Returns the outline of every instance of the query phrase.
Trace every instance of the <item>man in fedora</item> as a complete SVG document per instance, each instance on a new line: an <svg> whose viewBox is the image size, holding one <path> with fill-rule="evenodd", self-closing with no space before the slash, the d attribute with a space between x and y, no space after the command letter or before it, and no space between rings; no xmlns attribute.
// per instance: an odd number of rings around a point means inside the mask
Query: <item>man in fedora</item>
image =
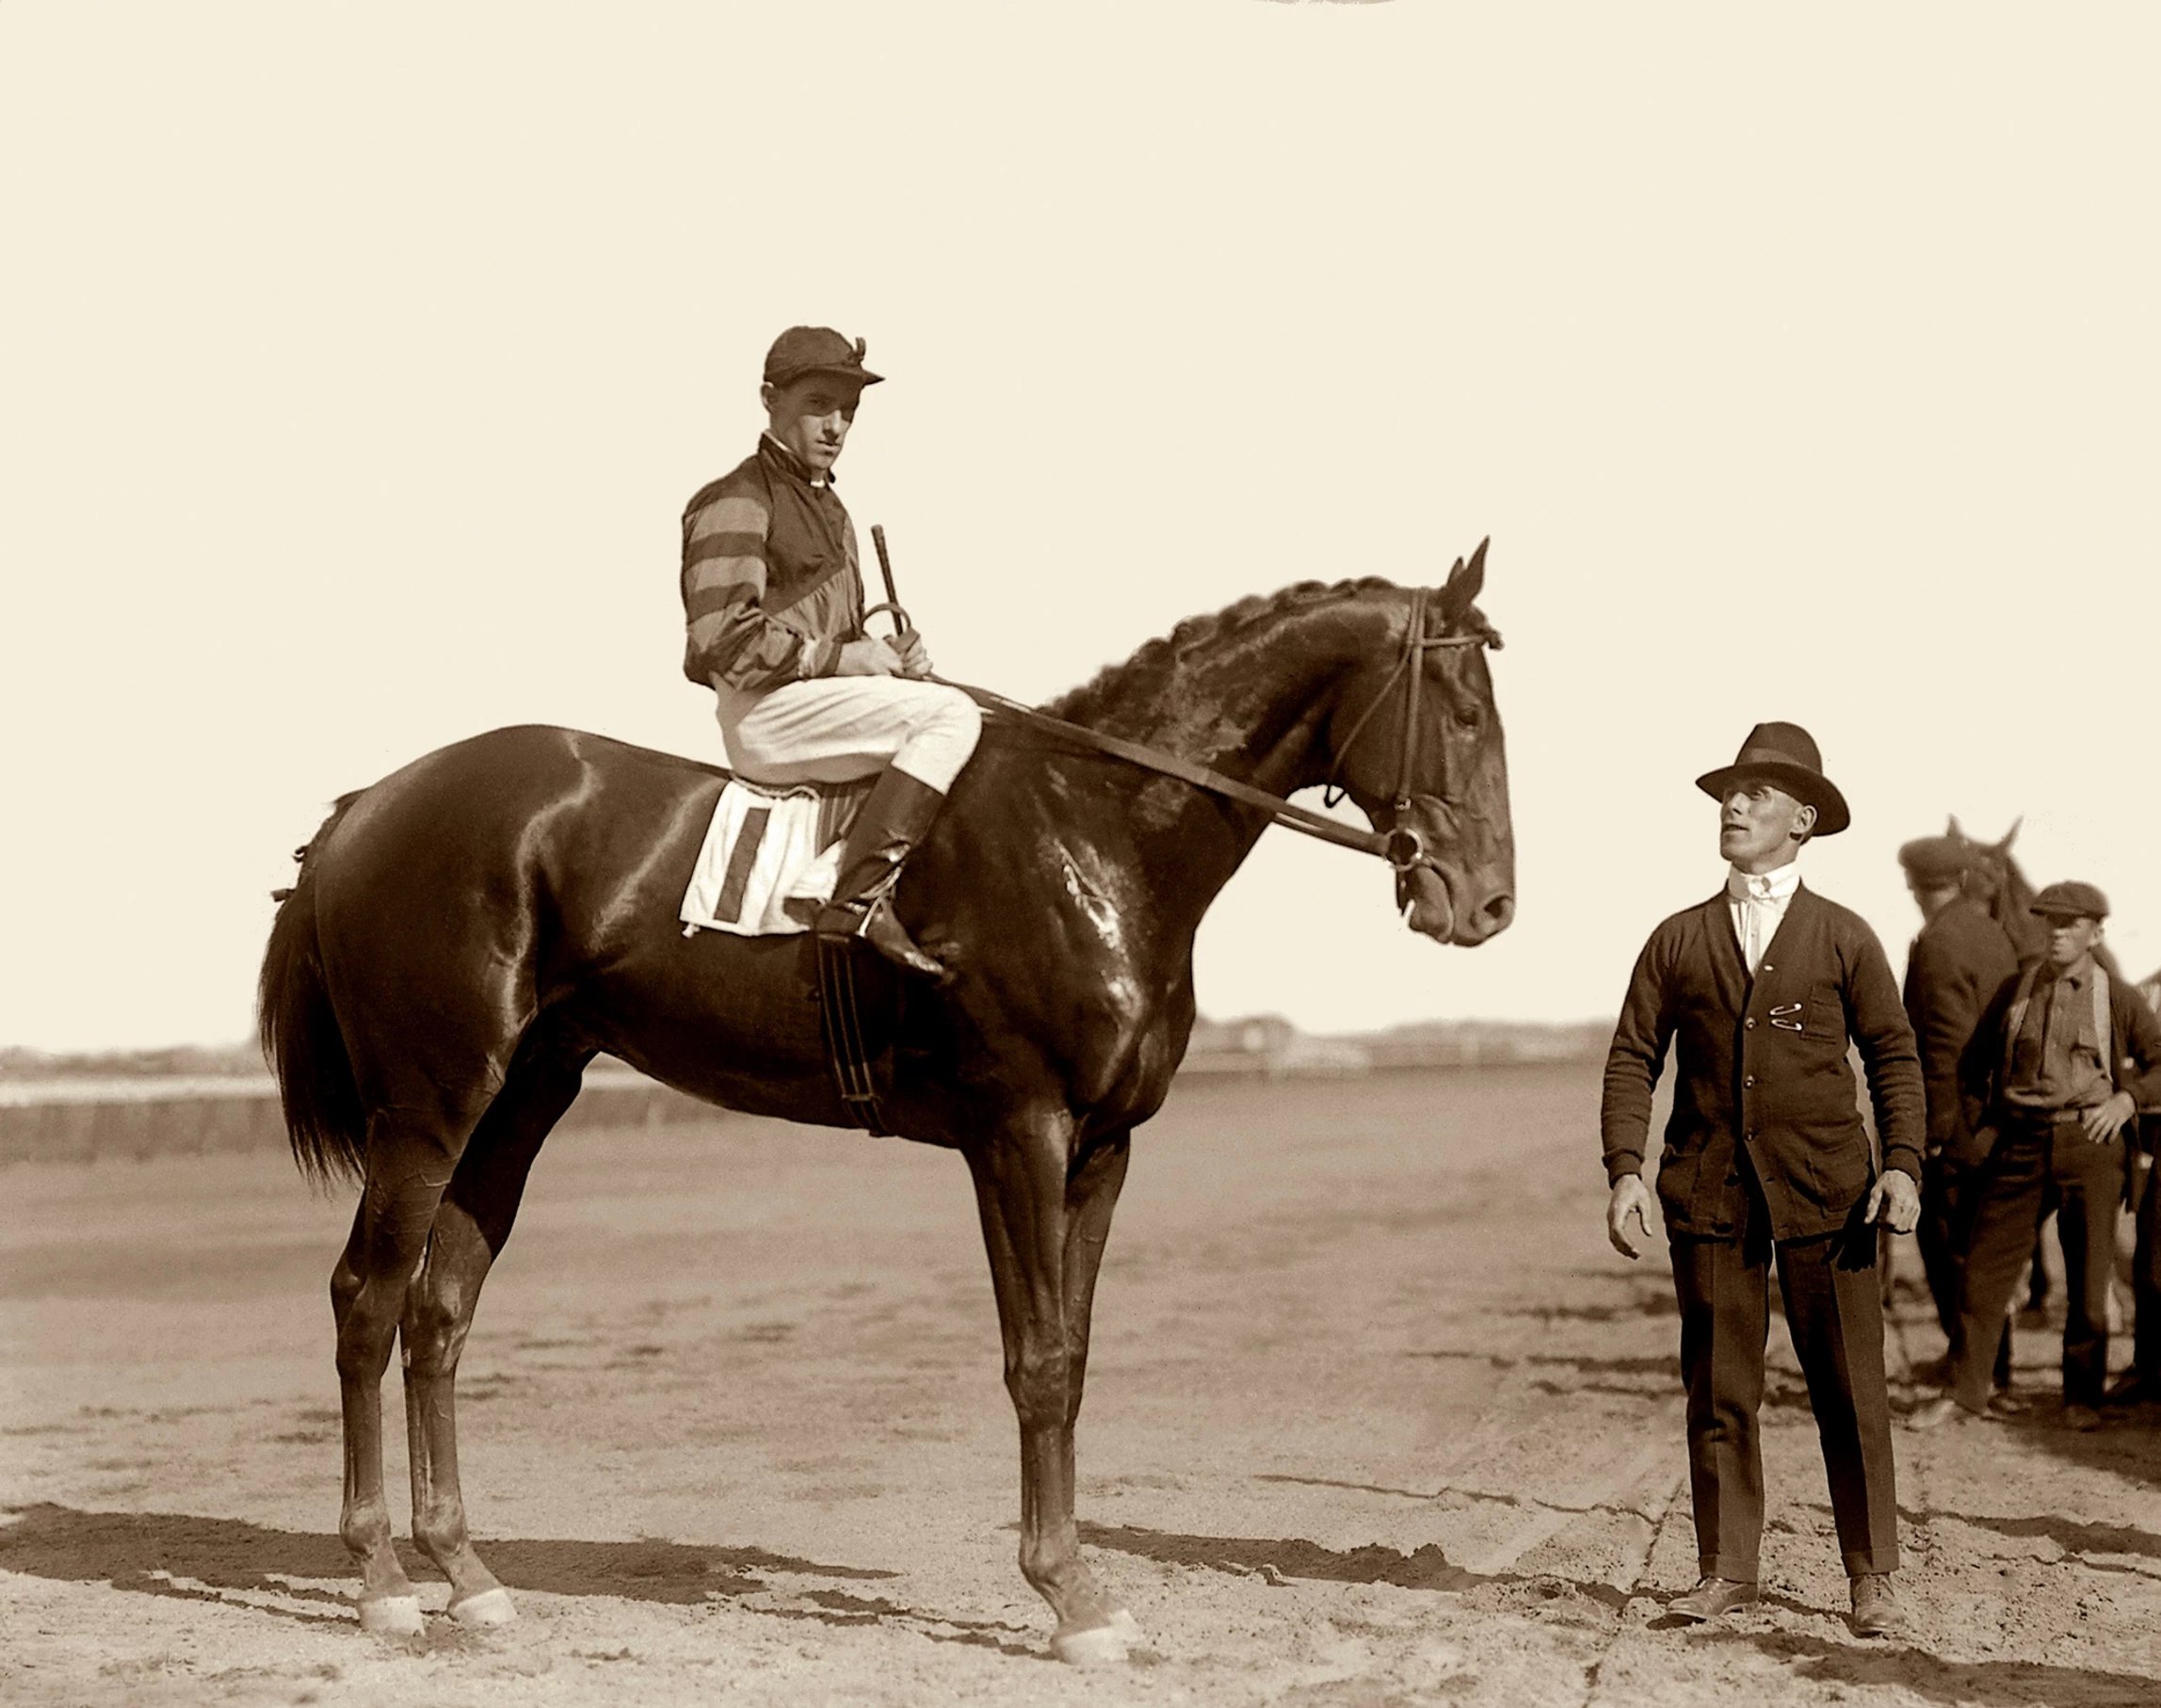
<svg viewBox="0 0 2161 1708"><path fill-rule="evenodd" d="M2111 979L2096 959L2109 906L2090 882L2051 883L2030 906L2050 927L2045 959L2006 979L1993 995L1963 1056L1970 1120L1993 1136L1976 1184L1960 1311L1947 1393L1913 1414L1915 1427L1931 1427L1964 1414L1985 1415L1989 1395L1988 1342L2009 1306L2051 1180L2059 1190L2058 1232L2066 1271L2067 1313L2062 1354L2064 1422L2074 1429L2097 1427L2106 1374L2108 1293L2114 1268L2116 1219L2128 1174L2124 1131L2139 1105L2161 1100L2161 1023L2128 981Z"/></svg>
<svg viewBox="0 0 2161 1708"><path fill-rule="evenodd" d="M766 352L761 395L769 422L753 455L691 497L683 518L681 588L687 623L684 670L692 683L712 686L729 765L748 781L783 785L877 779L846 837L834 895L815 920L816 932L831 941L861 937L903 968L935 977L945 970L915 944L889 905L904 860L927 830L980 735L981 716L966 693L927 680L931 661L912 630L890 642L867 634L856 534L833 486L833 471L864 390L883 378L863 366L865 346L829 328L792 327Z"/></svg>
<svg viewBox="0 0 2161 1708"><path fill-rule="evenodd" d="M1927 1127L1917 1243L1941 1327L1949 1344L1957 1341L1973 1179L1986 1155L1969 1122L1959 1072L1961 1057L1988 1002L2018 967L2018 954L2009 937L1974 893L1972 846L1959 836L1930 836L1908 842L1897 852L1909 887L1925 921L1909 953L1904 987L1904 1004L1916 1036L1927 1096ZM2009 1326L2008 1317L1995 1349L1995 1385L2008 1386Z"/></svg>
<svg viewBox="0 0 2161 1708"><path fill-rule="evenodd" d="M1863 919L1800 885L1796 859L1810 839L1846 830L1850 814L1804 729L1772 721L1751 731L1734 764L1697 780L1719 804L1719 849L1732 870L1718 894L1663 921L1638 957L1606 1065L1602 1117L1609 1239L1628 1258L1638 1256L1649 1196L1641 1178L1653 1096L1669 1044L1678 1054L1672 1114L1666 1128L1657 1183L1682 1319L1681 1357L1701 1583L1669 1604L1674 1615L1701 1621L1757 1600L1763 1485L1757 1415L1763 1394L1770 1267L1776 1264L1785 1315L1817 1424L1857 1634L1888 1635L1905 1623L1895 1591L1896 1512L1875 1222L1908 1233L1917 1222L1926 1102L1914 1039L1881 945ZM1848 1042L1860 1046L1883 1150L1879 1172L1856 1102Z"/></svg>

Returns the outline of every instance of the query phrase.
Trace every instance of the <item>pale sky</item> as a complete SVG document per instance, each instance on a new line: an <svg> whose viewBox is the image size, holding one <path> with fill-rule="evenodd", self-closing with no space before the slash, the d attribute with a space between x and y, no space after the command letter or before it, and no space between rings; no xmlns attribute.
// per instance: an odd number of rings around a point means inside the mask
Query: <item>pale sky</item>
<svg viewBox="0 0 2161 1708"><path fill-rule="evenodd" d="M1437 580L1485 534L1518 837L1518 923L1476 952L1436 947L1402 929L1381 865L1275 830L1216 906L1198 947L1204 1012L1278 1012L1323 1032L1451 1015L1568 1019L1611 1013L1651 926L1718 884L1714 807L1690 786L1764 717L1811 728L1856 822L1805 855L1810 883L1866 914L1899 964L1916 922L1894 852L1952 814L1990 836L2018 818L2029 874L2100 882L2127 970L2161 964L2161 197L2154 8L1295 5L1254 0L712 6L78 4L0 2L0 707L8 733L0 855L0 1043L68 1050L241 1038L275 886L332 797L477 730L540 719L718 759L709 694L682 680L677 521L685 496L752 447L763 349L790 322L838 325L891 379L867 396L839 472L858 525L887 524L904 595L946 674L1040 700L1194 614L1309 576Z"/></svg>

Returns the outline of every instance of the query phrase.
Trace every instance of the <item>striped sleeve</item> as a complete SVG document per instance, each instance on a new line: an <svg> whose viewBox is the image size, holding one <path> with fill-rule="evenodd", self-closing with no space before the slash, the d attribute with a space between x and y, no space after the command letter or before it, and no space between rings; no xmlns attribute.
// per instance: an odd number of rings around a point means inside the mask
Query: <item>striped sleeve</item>
<svg viewBox="0 0 2161 1708"><path fill-rule="evenodd" d="M820 672L813 645L801 633L769 616L762 606L766 586L767 507L755 493L738 491L720 492L685 516L681 583L687 632L684 672L692 680L704 685L717 678L733 688L766 688L813 674L831 673L838 656Z"/></svg>

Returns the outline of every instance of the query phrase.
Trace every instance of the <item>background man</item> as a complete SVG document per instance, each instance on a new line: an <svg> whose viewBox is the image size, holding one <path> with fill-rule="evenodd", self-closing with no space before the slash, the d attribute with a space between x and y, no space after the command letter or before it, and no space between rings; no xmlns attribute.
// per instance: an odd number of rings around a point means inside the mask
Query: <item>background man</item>
<svg viewBox="0 0 2161 1708"><path fill-rule="evenodd" d="M1964 888L1972 855L1963 840L1942 836L1908 842L1898 855L1925 923L1909 954L1903 999L1917 1041L1927 1098L1927 1134L1917 1238L1928 1284L1946 1340L1957 1343L1972 1173L1985 1158L1968 1120L1959 1080L1959 1061L1989 999L2018 968L2017 952L2008 933ZM1995 1348L1996 1386L2009 1385L2009 1325L2008 1317Z"/></svg>
<svg viewBox="0 0 2161 1708"><path fill-rule="evenodd" d="M2122 1405L2161 1402L2161 1161L2152 1157L2161 1135L2161 1114L2143 1104L2137 1128L2126 1130L2126 1144L2133 1143L2132 1131L2138 1131L2149 1157L2143 1166L2135 1166L2135 1179L2142 1175L2142 1191L2137 1195L2133 1278L2135 1311L2135 1361L2105 1394L2108 1405ZM2151 1009L2161 1005L2161 975L2143 982L2138 989Z"/></svg>
<svg viewBox="0 0 2161 1708"><path fill-rule="evenodd" d="M1897 1561L1896 1511L1874 1221L1908 1233L1916 1222L1926 1106L1915 1043L1881 946L1863 920L1801 886L1795 861L1806 841L1847 829L1850 814L1805 730L1768 722L1751 731L1734 764L1697 780L1719 804L1719 848L1733 869L1721 893L1662 922L1638 958L1608 1056L1602 1112L1610 1241L1636 1258L1649 1196L1641 1180L1653 1092L1669 1043L1677 1040L1678 1078L1657 1180L1681 1313L1690 1470L1701 1582L1669 1605L1681 1617L1703 1620L1756 1599L1764 1494L1757 1419L1764 1385L1769 1266L1775 1257L1785 1314L1818 1426L1858 1635L1889 1634L1905 1622L1892 1586ZM1849 1038L1862 1052L1883 1146L1884 1172L1874 1166L1847 1058Z"/></svg>
<svg viewBox="0 0 2161 1708"><path fill-rule="evenodd" d="M2051 925L2045 961L2008 979L1992 999L1964 1055L1970 1122L1993 1128L1993 1140L1976 1182L1960 1315L1947 1394L1913 1414L1916 1427L1935 1426L1959 1413L1983 1414L1988 1397L1987 1345L2009 1303L2032 1240L2046 1183L2054 1179L2061 1195L2057 1226L2065 1262L2067 1312L2063 1348L2064 1422L2078 1428L2095 1427L2106 1373L2108 1293L2114 1267L2116 1216L2127 1181L2123 1130L2140 1103L2161 1097L2161 1023L2128 982L2110 979L2094 959L2108 909L2105 895L2090 883L2063 881L2043 888L2030 909Z"/></svg>
<svg viewBox="0 0 2161 1708"><path fill-rule="evenodd" d="M863 368L864 344L827 328L792 327L767 351L761 394L770 422L753 455L692 497L683 519L682 588L687 630L684 669L691 681L712 685L730 766L748 781L782 785L879 777L847 835L835 894L815 923L829 940L862 936L896 963L932 976L943 972L895 919L888 900L907 855L928 829L980 734L980 714L965 693L928 681L930 658L912 630L894 643L866 635L856 532L832 486L832 470L854 420L862 392L883 378Z"/></svg>

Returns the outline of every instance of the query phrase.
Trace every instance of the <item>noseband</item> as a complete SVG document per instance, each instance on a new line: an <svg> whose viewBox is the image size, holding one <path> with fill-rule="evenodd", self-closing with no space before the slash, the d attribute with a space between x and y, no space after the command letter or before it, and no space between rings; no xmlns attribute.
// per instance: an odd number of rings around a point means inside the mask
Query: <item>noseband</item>
<svg viewBox="0 0 2161 1708"><path fill-rule="evenodd" d="M1335 806L1348 792L1337 780L1346 759L1368 722L1389 699L1399 678L1405 680L1403 742L1393 810L1398 820L1386 833L1382 855L1400 875L1428 863L1422 836L1414 827L1399 822L1411 805L1416 768L1426 653L1436 650L1473 647L1500 647L1500 636L1489 631L1465 635L1427 635L1426 623L1429 588L1413 588L1403 652L1374 700L1359 717L1338 750L1323 788L1323 805Z"/></svg>

